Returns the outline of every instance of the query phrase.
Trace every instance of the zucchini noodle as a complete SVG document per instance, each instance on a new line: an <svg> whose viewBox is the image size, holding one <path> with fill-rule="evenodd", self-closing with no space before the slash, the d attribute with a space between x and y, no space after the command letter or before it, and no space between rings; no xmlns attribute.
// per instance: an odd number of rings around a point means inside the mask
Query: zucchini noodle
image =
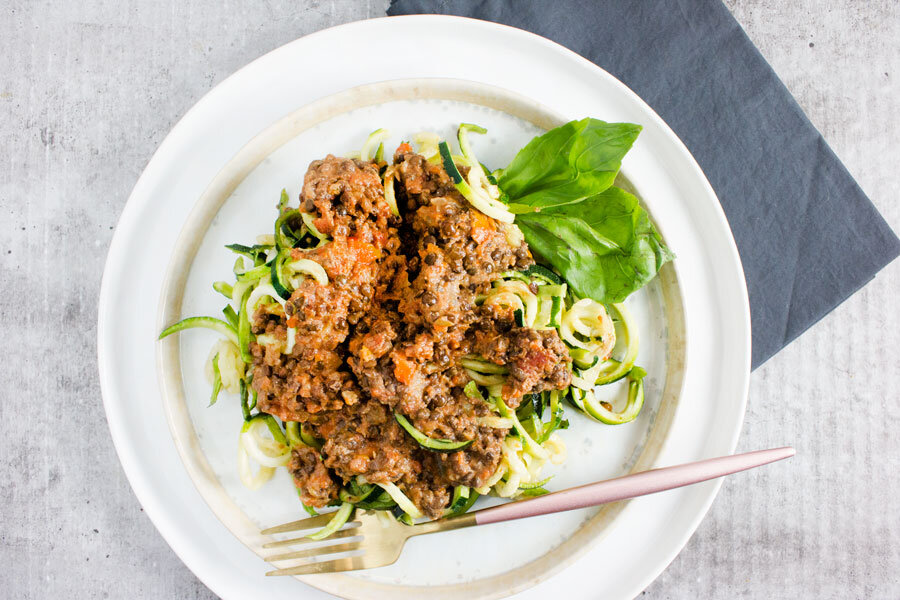
<svg viewBox="0 0 900 600"><path fill-rule="evenodd" d="M245 423L240 434L240 444L251 458L264 467L275 467L286 466L290 459L290 446L277 441L270 436L266 436L262 433L269 430L263 419L254 419Z"/></svg>
<svg viewBox="0 0 900 600"><path fill-rule="evenodd" d="M505 498L516 498L524 491L542 487L550 478L541 479L541 472L548 462L557 465L562 464L566 457L566 448L560 436L554 434L539 447L547 454L540 456L536 456L530 452L520 438L508 436L501 444L502 457L499 467L483 487L474 490L483 495L491 494Z"/></svg>
<svg viewBox="0 0 900 600"><path fill-rule="evenodd" d="M254 473L251 466L249 456L242 442L238 442L238 472L241 483L250 490L254 490L258 489L272 478L275 473L275 468L269 467L261 467Z"/></svg>
<svg viewBox="0 0 900 600"><path fill-rule="evenodd" d="M433 162L439 159L439 151L438 146L441 140L439 136L435 133L429 132L420 132L413 135L413 140L417 145L417 152L425 157L426 161Z"/></svg>
<svg viewBox="0 0 900 600"><path fill-rule="evenodd" d="M218 370L222 386L228 393L239 393L239 381L244 377L245 365L241 359L239 350L235 343L229 340L219 340L212 348L205 369L205 375L211 386L213 382L213 361L215 360Z"/></svg>
<svg viewBox="0 0 900 600"><path fill-rule="evenodd" d="M499 188L487 177L481 164L475 156L468 141L468 132L486 133L486 130L475 125L461 124L458 129L458 140L463 156L452 155L446 142L442 141L438 145L441 159L446 170L460 193L475 208L486 215L493 218L502 223L512 224L516 217L501 200L501 194ZM468 168L467 176L463 177L460 166Z"/></svg>
<svg viewBox="0 0 900 600"><path fill-rule="evenodd" d="M504 429L510 429L513 427L513 423L512 419L508 419L496 416L485 416L476 418L476 423L481 426Z"/></svg>
<svg viewBox="0 0 900 600"><path fill-rule="evenodd" d="M470 204L483 213L503 223L512 224L515 218L506 205L499 200L499 191L495 185L489 183L484 174L479 163L464 157L457 157L455 161L461 165L469 168L465 187L457 185ZM467 193L462 190L467 190Z"/></svg>
<svg viewBox="0 0 900 600"><path fill-rule="evenodd" d="M508 367L501 365L497 365L474 356L468 356L460 359L460 365L466 368L482 373L504 374L508 373Z"/></svg>
<svg viewBox="0 0 900 600"><path fill-rule="evenodd" d="M377 149L382 146L383 141L387 139L390 135L389 130L381 128L371 133L362 147L359 154L360 161L369 162L375 159Z"/></svg>
<svg viewBox="0 0 900 600"><path fill-rule="evenodd" d="M525 283L517 279L497 280L484 300L484 304L491 305L508 306L523 311L524 326L533 327L538 316L538 298Z"/></svg>
<svg viewBox="0 0 900 600"><path fill-rule="evenodd" d="M241 429L238 442L238 471L241 482L246 487L252 490L257 489L273 477L276 467L286 466L289 462L291 455L289 446L280 426L272 416L260 413L245 421ZM259 466L258 470L254 473L251 466L251 457ZM270 436L263 435L263 429L268 429Z"/></svg>
<svg viewBox="0 0 900 600"><path fill-rule="evenodd" d="M286 334L286 341L284 353L287 354L291 354L295 345L296 341L296 336L297 330L293 327L288 327Z"/></svg>
<svg viewBox="0 0 900 600"><path fill-rule="evenodd" d="M542 459L549 459L549 452L544 449L540 444L535 441L518 419L516 413L509 409L502 398L496 397L495 402L501 416L512 420L513 424L513 428L521 439L525 450L536 457Z"/></svg>
<svg viewBox="0 0 900 600"><path fill-rule="evenodd" d="M232 303L236 308L240 308L243 297L246 291L253 287L253 282L247 281L237 281L232 287Z"/></svg>
<svg viewBox="0 0 900 600"><path fill-rule="evenodd" d="M314 279L321 285L327 285L329 281L328 276L324 268L317 262L307 259L300 259L286 264L284 268L299 274L306 274Z"/></svg>
<svg viewBox="0 0 900 600"><path fill-rule="evenodd" d="M266 282L261 282L250 294L246 303L246 310L252 315L256 310L263 299L268 297L276 301L284 307L286 303L280 297L267 278Z"/></svg>
<svg viewBox="0 0 900 600"><path fill-rule="evenodd" d="M607 358L615 345L615 330L613 322L603 305L593 300L585 298L579 300L566 310L559 328L560 335L570 346L586 350L597 356L603 361Z"/></svg>
<svg viewBox="0 0 900 600"><path fill-rule="evenodd" d="M321 246L329 240L328 236L318 231L313 222L313 215L305 212L300 212L301 219L311 235L318 240L317 246Z"/></svg>
<svg viewBox="0 0 900 600"><path fill-rule="evenodd" d="M619 317L618 323L621 334L617 336L624 342L626 349L624 355L620 361L611 360L607 361L607 366L602 370L596 384L603 385L614 382L629 374L634 370L639 348L639 333L631 315L625 305L620 303L609 306Z"/></svg>
<svg viewBox="0 0 900 600"><path fill-rule="evenodd" d="M507 378L503 375L487 375L471 369L466 369L468 374L473 381L480 385L488 387L497 385L502 386L505 382Z"/></svg>
<svg viewBox="0 0 900 600"><path fill-rule="evenodd" d="M354 510L354 504L347 502L343 502L338 510L333 513L333 516L326 526L317 532L306 536L308 539L316 541L324 539L331 535L343 527L348 521Z"/></svg>
<svg viewBox="0 0 900 600"><path fill-rule="evenodd" d="M476 384L484 386L501 386L505 383L508 368L504 366L494 364L476 357L467 357L460 359L460 365L466 369L468 375Z"/></svg>
<svg viewBox="0 0 900 600"><path fill-rule="evenodd" d="M393 215L399 216L399 210L397 205L394 187L395 175L395 166L388 166L383 175L384 197Z"/></svg>
<svg viewBox="0 0 900 600"><path fill-rule="evenodd" d="M389 483L375 483L380 487L390 496L401 510L412 518L417 519L423 516L421 512L412 502L400 489L396 484L388 482Z"/></svg>

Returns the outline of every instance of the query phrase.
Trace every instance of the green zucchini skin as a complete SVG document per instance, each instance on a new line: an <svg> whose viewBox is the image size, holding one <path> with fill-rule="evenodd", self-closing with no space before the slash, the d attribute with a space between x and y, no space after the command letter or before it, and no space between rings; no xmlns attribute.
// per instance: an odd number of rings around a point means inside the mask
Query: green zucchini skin
<svg viewBox="0 0 900 600"><path fill-rule="evenodd" d="M342 502L346 502L357 505L366 500L378 487L373 484L365 484L365 486L360 486L361 488L358 494L354 495L352 490L347 490L343 486L339 492L339 497Z"/></svg>
<svg viewBox="0 0 900 600"><path fill-rule="evenodd" d="M238 316L233 307L229 304L224 307L222 311L228 322L236 332L238 325Z"/></svg>
<svg viewBox="0 0 900 600"><path fill-rule="evenodd" d="M550 283L557 285L564 283L564 281L561 277L551 270L539 264L533 264L522 272L529 276L536 276L546 280Z"/></svg>
<svg viewBox="0 0 900 600"><path fill-rule="evenodd" d="M342 527L350 520L355 508L353 504L347 502L343 502L338 510L333 513L333 517L326 526L317 532L304 536L309 539L316 541L324 539L331 535Z"/></svg>
<svg viewBox="0 0 900 600"><path fill-rule="evenodd" d="M290 209L281 213L275 222L274 229L274 236L276 245L279 249L288 248L292 248L294 244L298 241L293 235L285 231L288 221L291 219L300 217L300 211L296 209Z"/></svg>
<svg viewBox="0 0 900 600"><path fill-rule="evenodd" d="M427 436L412 425L407 418L398 412L393 413L396 420L407 433L421 446L427 449L440 452L451 452L463 449L472 444L474 440L458 441L431 438Z"/></svg>
<svg viewBox="0 0 900 600"><path fill-rule="evenodd" d="M620 413L609 410L593 397L593 394L586 395L583 402L584 410L588 415L601 422L608 425L620 425L631 422L640 414L644 401L644 390L643 379L646 375L646 371L640 367L634 367L629 374L628 399L625 407Z"/></svg>
<svg viewBox="0 0 900 600"><path fill-rule="evenodd" d="M244 272L236 274L236 281L255 281L262 278L270 269L270 265L266 264L263 264L252 268Z"/></svg>
<svg viewBox="0 0 900 600"><path fill-rule="evenodd" d="M237 332L238 344L242 360L248 364L252 364L253 358L249 348L250 341L254 338L251 329L250 316L247 309L247 302L251 292L249 288L242 298L240 310L238 314L238 325Z"/></svg>
<svg viewBox="0 0 900 600"><path fill-rule="evenodd" d="M480 495L472 489L465 486L455 486L450 505L443 515L443 518L454 516L467 512L474 504ZM461 491L465 489L468 495L464 496Z"/></svg>
<svg viewBox="0 0 900 600"><path fill-rule="evenodd" d="M574 407L584 413L587 413L584 405L584 401L585 392L582 390L571 385L566 396L566 400Z"/></svg>
<svg viewBox="0 0 900 600"><path fill-rule="evenodd" d="M290 250L283 250L271 263L270 279L273 287L280 297L286 301L290 299L292 291L289 285L286 281L283 274L285 262L290 258Z"/></svg>
<svg viewBox="0 0 900 600"><path fill-rule="evenodd" d="M219 358L219 354L217 351L212 360L214 382L209 405L207 406L212 406L216 403L219 394L222 388L222 384L221 375L218 363Z"/></svg>
<svg viewBox="0 0 900 600"><path fill-rule="evenodd" d="M272 248L272 245L262 244L256 244L252 246L248 246L241 244L229 244L224 247L235 253L246 257L252 260L256 267L264 262L266 252Z"/></svg>
<svg viewBox="0 0 900 600"><path fill-rule="evenodd" d="M388 510L396 506L396 504L387 492L381 491L378 495L371 494L364 499L356 503L357 508L369 510Z"/></svg>
<svg viewBox="0 0 900 600"><path fill-rule="evenodd" d="M443 141L439 143L439 149L443 167L455 185L459 185L465 183L464 178L456 166L453 160L447 143Z"/></svg>
<svg viewBox="0 0 900 600"><path fill-rule="evenodd" d="M230 323L211 317L190 317L176 323L163 330L158 337L160 340L172 334L191 328L205 328L214 330L236 343L238 342L238 333Z"/></svg>
<svg viewBox="0 0 900 600"><path fill-rule="evenodd" d="M515 322L518 327L525 327L524 312L520 309L516 309L514 312L514 318Z"/></svg>

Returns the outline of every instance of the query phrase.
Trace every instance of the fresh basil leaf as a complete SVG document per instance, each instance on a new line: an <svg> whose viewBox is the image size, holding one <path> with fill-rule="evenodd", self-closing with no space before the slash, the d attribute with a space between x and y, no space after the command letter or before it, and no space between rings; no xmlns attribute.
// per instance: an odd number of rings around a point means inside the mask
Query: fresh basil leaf
<svg viewBox="0 0 900 600"><path fill-rule="evenodd" d="M636 235L647 232L647 228L650 224L646 212L640 206L637 197L620 188L614 186L582 203L576 208L572 206L542 209L542 213L549 214L564 212L571 212L583 220L591 227L602 234L620 247L627 248L632 246Z"/></svg>
<svg viewBox="0 0 900 600"><path fill-rule="evenodd" d="M572 121L535 138L519 151L509 166L496 172L499 187L516 203L543 208L577 203L602 192L612 185L624 157L642 129L640 125L625 123L608 123L595 119L587 118L580 121Z"/></svg>
<svg viewBox="0 0 900 600"><path fill-rule="evenodd" d="M613 187L576 205L562 205L532 213L517 215L516 222L532 250L561 273L577 294L604 303L620 302L652 279L663 265L674 257L662 241L636 197L621 189Z"/></svg>
<svg viewBox="0 0 900 600"><path fill-rule="evenodd" d="M588 118L565 124L535 138L518 153L509 166L496 172L499 187L507 197L510 210L517 215L515 220L532 250L559 271L577 294L605 303L619 302L648 282L673 255L663 243L636 197L613 185L623 159L642 129L638 124L610 123Z"/></svg>

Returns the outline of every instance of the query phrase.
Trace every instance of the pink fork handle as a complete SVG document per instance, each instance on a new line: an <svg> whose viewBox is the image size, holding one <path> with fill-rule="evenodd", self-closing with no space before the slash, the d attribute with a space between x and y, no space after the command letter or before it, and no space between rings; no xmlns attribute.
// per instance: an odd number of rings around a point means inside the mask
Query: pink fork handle
<svg viewBox="0 0 900 600"><path fill-rule="evenodd" d="M793 456L796 451L790 447L783 447L716 458L675 466L655 469L582 486L522 501L500 505L474 512L477 525L494 523L584 508L655 493L701 482L757 467Z"/></svg>

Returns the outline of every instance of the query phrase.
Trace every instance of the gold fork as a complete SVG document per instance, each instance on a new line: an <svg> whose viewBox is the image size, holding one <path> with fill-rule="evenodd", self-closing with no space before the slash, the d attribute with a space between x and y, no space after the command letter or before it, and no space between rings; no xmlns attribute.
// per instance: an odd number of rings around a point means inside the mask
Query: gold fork
<svg viewBox="0 0 900 600"><path fill-rule="evenodd" d="M752 452L641 472L520 501L505 504L465 514L411 526L403 524L383 511L356 510L351 520L342 528L321 541L302 537L265 543L266 549L353 538L357 540L267 556L268 563L299 559L317 559L337 554L355 552L359 554L315 562L309 562L268 572L269 576L329 573L385 566L396 562L407 540L414 536L583 508L654 493L705 481L794 456L794 448L787 447ZM263 536L317 529L326 525L334 517L331 513L288 523L262 531Z"/></svg>
<svg viewBox="0 0 900 600"><path fill-rule="evenodd" d="M346 552L364 550L364 554L320 562L313 562L269 572L266 575L304 575L318 573L328 573L371 568L388 565L397 561L407 539L414 536L476 525L476 513L470 513L411 526L405 525L384 511L357 510L347 526L326 538L321 542L347 538L361 537L361 540L274 555L266 557L267 562L275 562L284 560L319 557ZM334 514L329 513L267 529L261 532L265 535L317 529L326 525ZM305 537L266 543L264 549L311 543L315 541Z"/></svg>

